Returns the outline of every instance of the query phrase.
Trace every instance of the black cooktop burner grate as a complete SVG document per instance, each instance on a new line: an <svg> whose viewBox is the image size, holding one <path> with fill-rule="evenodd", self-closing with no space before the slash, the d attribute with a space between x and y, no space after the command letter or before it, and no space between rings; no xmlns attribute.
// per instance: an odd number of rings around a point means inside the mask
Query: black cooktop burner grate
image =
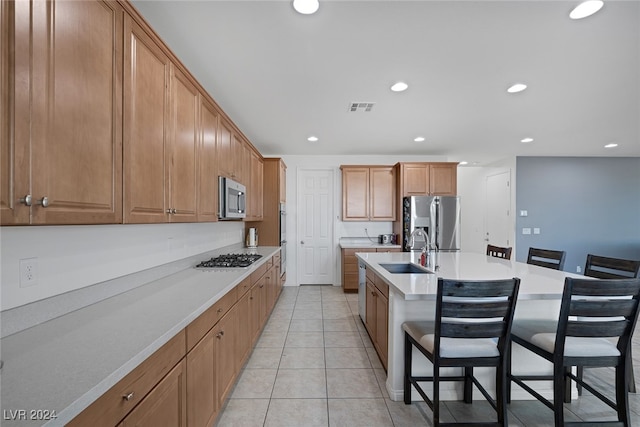
<svg viewBox="0 0 640 427"><path fill-rule="evenodd" d="M250 266L254 262L262 257L262 255L256 254L227 254L225 255L221 255L202 262L196 265L196 268L242 268Z"/></svg>

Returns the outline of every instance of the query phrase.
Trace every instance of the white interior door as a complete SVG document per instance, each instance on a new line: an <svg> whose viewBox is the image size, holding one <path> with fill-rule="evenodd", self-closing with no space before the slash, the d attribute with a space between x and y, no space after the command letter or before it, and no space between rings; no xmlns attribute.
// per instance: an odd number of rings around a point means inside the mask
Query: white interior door
<svg viewBox="0 0 640 427"><path fill-rule="evenodd" d="M334 173L333 169L301 169L298 173L298 212L297 221L298 227L297 258L298 284L334 284L335 273L333 236L334 232L333 210L334 198L333 193Z"/></svg>
<svg viewBox="0 0 640 427"><path fill-rule="evenodd" d="M506 247L513 246L513 242L510 242L509 235L510 237L509 229L511 222L511 202L510 171L492 175L486 177L486 238L486 242L494 245Z"/></svg>

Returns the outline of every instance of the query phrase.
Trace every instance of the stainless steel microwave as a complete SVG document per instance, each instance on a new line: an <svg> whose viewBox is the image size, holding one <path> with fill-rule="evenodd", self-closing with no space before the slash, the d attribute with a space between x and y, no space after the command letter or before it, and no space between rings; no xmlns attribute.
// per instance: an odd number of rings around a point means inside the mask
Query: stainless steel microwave
<svg viewBox="0 0 640 427"><path fill-rule="evenodd" d="M219 219L225 220L230 219L241 219L246 217L246 187L240 183L228 178L220 176L219 179Z"/></svg>

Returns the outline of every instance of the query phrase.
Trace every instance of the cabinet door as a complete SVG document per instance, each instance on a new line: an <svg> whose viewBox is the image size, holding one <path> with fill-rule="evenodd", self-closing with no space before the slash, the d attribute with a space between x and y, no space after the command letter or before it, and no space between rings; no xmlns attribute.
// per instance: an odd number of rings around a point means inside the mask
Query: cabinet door
<svg viewBox="0 0 640 427"><path fill-rule="evenodd" d="M396 217L395 206L395 191L396 187L395 170L393 167L372 167L370 170L370 209L369 214L370 220L389 221L395 221Z"/></svg>
<svg viewBox="0 0 640 427"><path fill-rule="evenodd" d="M225 398L230 390L236 375L236 371L238 363L236 359L236 344L238 327L237 308L234 306L218 323L213 329L215 338L214 349L215 370L216 378L216 391L218 408L222 407Z"/></svg>
<svg viewBox="0 0 640 427"><path fill-rule="evenodd" d="M430 185L430 194L435 195L446 195L455 196L457 193L457 163L451 163L447 164L434 164L430 165L430 177L429 181Z"/></svg>
<svg viewBox="0 0 640 427"><path fill-rule="evenodd" d="M122 427L186 427L186 421L187 417L186 408L186 381L185 362L184 359L172 369L160 382L122 422Z"/></svg>
<svg viewBox="0 0 640 427"><path fill-rule="evenodd" d="M248 189L250 200L247 209L249 218L255 220L261 220L263 216L263 163L262 159L258 153L251 150L250 153L251 160L250 161L250 185Z"/></svg>
<svg viewBox="0 0 640 427"><path fill-rule="evenodd" d="M342 171L343 201L342 199L343 209L343 213L342 217L343 221L367 221L369 217L369 168L344 168Z"/></svg>
<svg viewBox="0 0 640 427"><path fill-rule="evenodd" d="M1 1L0 6L0 25L2 32L0 39L0 112L0 184L0 224L28 224L30 220L30 207L19 201L31 192L30 173L30 146L29 142L30 92L30 60L29 49L31 38L30 27L31 19L31 4L27 2L17 2Z"/></svg>
<svg viewBox="0 0 640 427"><path fill-rule="evenodd" d="M251 342L252 346L257 339L261 328L260 318L261 296L261 290L258 282L252 287L250 291L249 304L249 317L248 322L250 326L251 336Z"/></svg>
<svg viewBox="0 0 640 427"><path fill-rule="evenodd" d="M31 175L34 204L31 210L32 223L45 224L76 224L117 223L122 221L122 93L121 78L123 59L123 12L118 3L106 1L84 2L62 1L33 2L32 28L31 109ZM48 207L36 206L36 200L47 199ZM19 79L29 78L22 74Z"/></svg>
<svg viewBox="0 0 640 427"><path fill-rule="evenodd" d="M235 142L234 146L235 158L235 164L236 164L234 172L236 180L242 183L246 186L250 186L250 182L251 150L248 144L245 143L243 139L239 138L236 134L234 138Z"/></svg>
<svg viewBox="0 0 640 427"><path fill-rule="evenodd" d="M233 136L233 132L231 126L226 119L221 117L219 125L219 134L217 142L218 172L219 175L229 177L233 177L233 171L234 165L232 148Z"/></svg>
<svg viewBox="0 0 640 427"><path fill-rule="evenodd" d="M404 164L402 167L403 192L402 197L410 196L429 195L429 170L427 164Z"/></svg>
<svg viewBox="0 0 640 427"><path fill-rule="evenodd" d="M376 301L376 322L375 341L382 364L386 370L387 367L388 341L388 299L379 292Z"/></svg>
<svg viewBox="0 0 640 427"><path fill-rule="evenodd" d="M251 303L250 305L251 292L246 292L237 303L238 327L238 334L236 355L238 355L239 366L242 366L252 347L253 332L250 317Z"/></svg>
<svg viewBox="0 0 640 427"><path fill-rule="evenodd" d="M172 131L170 156L167 157L166 167L169 172L169 207L173 211L169 217L172 222L193 222L197 220L197 172L198 124L199 92L193 83L172 63L171 70L171 100L172 114L171 127Z"/></svg>
<svg viewBox="0 0 640 427"><path fill-rule="evenodd" d="M281 160L280 159L279 166L279 194L280 200L278 200L282 203L286 203L286 167L285 163Z"/></svg>
<svg viewBox="0 0 640 427"><path fill-rule="evenodd" d="M218 409L216 405L215 390L214 351L214 340L213 329L202 338L202 339L187 355L186 359L187 381L187 422L189 427L207 427L211 425L217 414Z"/></svg>
<svg viewBox="0 0 640 427"><path fill-rule="evenodd" d="M207 221L217 221L218 203L218 184L216 143L218 132L218 124L219 114L215 108L201 96L200 115L200 134L198 164L198 221L202 222Z"/></svg>
<svg viewBox="0 0 640 427"><path fill-rule="evenodd" d="M378 294L374 285L370 280L367 280L366 287L366 306L365 325L374 344L375 344L376 334L376 329L377 323L376 319L377 301L377 296Z"/></svg>
<svg viewBox="0 0 640 427"><path fill-rule="evenodd" d="M124 145L124 201L125 223L149 223L166 222L168 217L166 211L169 207L165 196L167 192L165 187L168 179L165 163L167 144L169 109L169 99L168 92L170 76L170 63L169 59L155 41L135 22L129 17L125 15L125 66L124 89L125 104Z"/></svg>

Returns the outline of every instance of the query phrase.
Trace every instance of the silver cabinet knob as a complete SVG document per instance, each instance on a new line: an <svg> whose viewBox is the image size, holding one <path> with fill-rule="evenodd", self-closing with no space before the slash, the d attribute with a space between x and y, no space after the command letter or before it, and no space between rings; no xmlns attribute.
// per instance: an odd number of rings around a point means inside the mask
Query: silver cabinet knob
<svg viewBox="0 0 640 427"><path fill-rule="evenodd" d="M172 214L176 214L177 213L177 209L175 208L172 209Z"/></svg>
<svg viewBox="0 0 640 427"><path fill-rule="evenodd" d="M27 206L31 206L32 204L32 195L28 194L23 197L24 198L19 199L19 202L22 203Z"/></svg>
<svg viewBox="0 0 640 427"><path fill-rule="evenodd" d="M171 214L176 214L177 212L178 211L174 208L168 208L167 210L166 208L166 213Z"/></svg>
<svg viewBox="0 0 640 427"><path fill-rule="evenodd" d="M47 197L46 196L41 199L37 201L36 202L37 205L41 205L44 209L45 208L49 206L49 202Z"/></svg>
<svg viewBox="0 0 640 427"><path fill-rule="evenodd" d="M134 392L131 392L122 396L124 400L129 401L131 401L132 400L134 396Z"/></svg>

